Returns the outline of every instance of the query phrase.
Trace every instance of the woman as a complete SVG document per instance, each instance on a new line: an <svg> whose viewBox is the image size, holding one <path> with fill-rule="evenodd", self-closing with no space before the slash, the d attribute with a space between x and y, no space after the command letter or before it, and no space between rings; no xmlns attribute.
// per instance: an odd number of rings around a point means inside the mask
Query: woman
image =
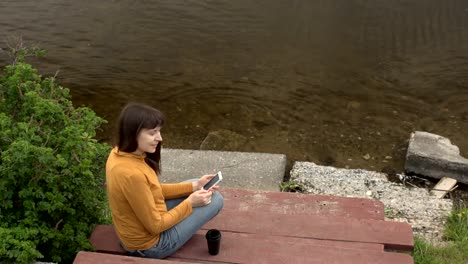
<svg viewBox="0 0 468 264"><path fill-rule="evenodd" d="M106 176L108 196L113 220L114 227L122 245L129 255L153 258L164 258L174 253L196 233L205 223L218 214L223 205L223 199L219 192L215 192L217 186L205 191L201 188L215 175L205 175L198 179L176 184L161 184L158 178L161 168L160 156L162 140L160 131L164 123L165 116L158 110L143 104L130 103L122 111L119 118L116 145L109 155L106 166Z"/></svg>

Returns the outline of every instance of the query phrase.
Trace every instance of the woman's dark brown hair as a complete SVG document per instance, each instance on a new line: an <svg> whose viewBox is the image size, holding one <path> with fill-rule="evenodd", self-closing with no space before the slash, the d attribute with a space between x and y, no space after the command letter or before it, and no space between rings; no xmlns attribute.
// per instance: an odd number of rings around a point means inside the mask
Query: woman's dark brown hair
<svg viewBox="0 0 468 264"><path fill-rule="evenodd" d="M142 129L152 129L163 126L165 121L165 117L163 113L156 109L147 105L138 103L129 103L122 110L118 121L116 145L120 151L131 153L138 149L137 137ZM146 153L145 162L158 174L161 172L161 148L162 142L160 142L157 147L155 153Z"/></svg>

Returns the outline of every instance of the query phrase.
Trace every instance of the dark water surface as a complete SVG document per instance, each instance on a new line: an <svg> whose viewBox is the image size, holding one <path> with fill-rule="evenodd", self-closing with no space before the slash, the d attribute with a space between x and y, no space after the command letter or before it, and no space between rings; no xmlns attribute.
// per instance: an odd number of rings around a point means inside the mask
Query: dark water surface
<svg viewBox="0 0 468 264"><path fill-rule="evenodd" d="M227 130L238 134L235 142L215 149L278 153L287 154L290 160L304 160L341 167L402 170L407 141L412 131L423 130L449 137L460 149L464 157L468 156L468 0L462 0L262 0L258 1L230 0L188 0L158 1L102 0L98 1L42 0L6 1L0 2L0 47L6 47L3 41L12 36L22 35L26 43L37 43L49 52L47 57L35 63L44 74L54 74L58 69L60 83L71 89L75 105L88 105L109 122L101 136L106 140L111 137L110 128L122 106L129 101L139 101L151 104L165 112L169 118L163 136L167 147L198 149L209 132ZM3 54L0 64L5 65L9 59Z"/></svg>

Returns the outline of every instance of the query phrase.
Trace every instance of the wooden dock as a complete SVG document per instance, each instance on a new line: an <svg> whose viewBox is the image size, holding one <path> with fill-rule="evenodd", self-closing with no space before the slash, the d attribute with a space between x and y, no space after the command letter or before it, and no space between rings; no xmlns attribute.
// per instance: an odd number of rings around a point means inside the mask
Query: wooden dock
<svg viewBox="0 0 468 264"><path fill-rule="evenodd" d="M116 236L111 226L98 226L90 239L100 253L80 252L75 259L75 264L96 263L242 263L363 263L400 264L413 263L413 259L408 253L413 251L413 235L411 227L407 223L384 221L384 206L381 202L369 199L290 193L245 190L223 188L224 208L218 216L203 227L188 243L172 256L164 260L153 260L118 255L125 254L118 244ZM209 256L205 236L206 231L213 228L222 231L221 251L215 256Z"/></svg>

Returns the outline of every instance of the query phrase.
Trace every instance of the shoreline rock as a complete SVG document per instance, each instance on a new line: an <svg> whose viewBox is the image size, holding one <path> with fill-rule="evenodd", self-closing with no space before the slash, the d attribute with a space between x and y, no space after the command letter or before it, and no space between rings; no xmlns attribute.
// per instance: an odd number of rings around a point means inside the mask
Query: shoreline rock
<svg viewBox="0 0 468 264"><path fill-rule="evenodd" d="M407 152L405 166L405 171L411 173L422 175L433 178L439 179L446 177L452 178L467 185L468 183L468 160L460 155L459 148L451 143L450 139L435 134L419 131L414 131L411 135Z"/></svg>

